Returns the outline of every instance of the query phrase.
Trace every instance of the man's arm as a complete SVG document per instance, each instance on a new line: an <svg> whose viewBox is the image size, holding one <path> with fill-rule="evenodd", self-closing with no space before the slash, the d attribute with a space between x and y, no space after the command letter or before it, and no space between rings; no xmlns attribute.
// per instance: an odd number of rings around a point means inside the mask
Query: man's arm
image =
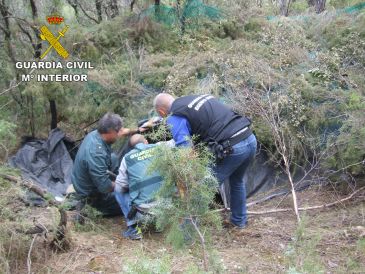
<svg viewBox="0 0 365 274"><path fill-rule="evenodd" d="M119 170L118 175L115 182L115 191L118 192L124 192L124 190L127 190L129 186L128 179L127 168L125 158L123 157Z"/></svg>
<svg viewBox="0 0 365 274"><path fill-rule="evenodd" d="M106 155L105 155L101 153L93 153L92 155L91 153L91 158L89 159L88 168L90 176L93 182L97 188L101 193L107 193L113 191L114 187L114 183L109 179L108 171L108 167L106 161Z"/></svg>
<svg viewBox="0 0 365 274"><path fill-rule="evenodd" d="M188 120L185 117L173 115L167 118L167 125L168 125L171 131L176 146L191 146L191 128Z"/></svg>
<svg viewBox="0 0 365 274"><path fill-rule="evenodd" d="M118 131L118 136L121 137L130 136L138 133L139 134L143 132L148 130L148 128L144 127L140 127L135 129L125 128L121 128L119 132Z"/></svg>

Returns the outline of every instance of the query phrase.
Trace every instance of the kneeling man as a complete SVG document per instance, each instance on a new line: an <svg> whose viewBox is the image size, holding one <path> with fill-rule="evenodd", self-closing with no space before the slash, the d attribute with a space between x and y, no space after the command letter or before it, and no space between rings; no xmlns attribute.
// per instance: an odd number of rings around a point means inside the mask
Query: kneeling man
<svg viewBox="0 0 365 274"><path fill-rule="evenodd" d="M156 172L150 172L148 169L150 165L156 156L156 147L159 144L148 144L148 142L141 134L135 134L130 139L130 145L134 149L125 155L121 163L116 181L115 192L115 196L122 210L127 222L128 229L121 234L125 237L136 240L142 237L140 232L137 228L136 214L140 211L146 212L153 204L154 196L160 187L163 181L162 177Z"/></svg>
<svg viewBox="0 0 365 274"><path fill-rule="evenodd" d="M71 180L77 195L77 199L79 200L78 209L81 210L83 206L87 203L98 210L105 216L121 215L121 211L119 206L114 197L114 181L109 174L118 173L119 161L117 157L112 151L111 145L116 142L118 138L144 129L130 129L121 127L123 124L120 116L113 113L106 113L99 121L97 130L90 132L84 139L77 153L73 168Z"/></svg>

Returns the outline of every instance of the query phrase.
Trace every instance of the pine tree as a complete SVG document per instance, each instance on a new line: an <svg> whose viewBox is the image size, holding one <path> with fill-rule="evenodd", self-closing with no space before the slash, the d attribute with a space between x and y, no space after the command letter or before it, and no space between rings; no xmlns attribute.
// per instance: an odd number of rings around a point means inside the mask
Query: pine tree
<svg viewBox="0 0 365 274"><path fill-rule="evenodd" d="M198 241L202 252L205 272L209 270L209 256L210 244L209 237L212 231L219 229L221 225L220 215L211 210L213 200L217 191L218 183L216 179L209 168L212 164L212 157L209 151L205 147L187 148L169 148L165 146L160 146L158 156L150 168L152 170L158 170L164 179L164 183L157 195L157 205L153 211L157 229L168 229L167 240L176 247L185 247Z"/></svg>

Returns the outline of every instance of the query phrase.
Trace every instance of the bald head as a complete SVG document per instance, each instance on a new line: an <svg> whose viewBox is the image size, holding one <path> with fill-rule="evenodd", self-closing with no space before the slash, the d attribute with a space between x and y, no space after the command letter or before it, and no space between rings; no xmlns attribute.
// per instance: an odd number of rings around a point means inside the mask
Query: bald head
<svg viewBox="0 0 365 274"><path fill-rule="evenodd" d="M129 146L131 147L135 147L137 144L142 143L146 144L148 143L146 139L143 135L139 134L135 134L131 136L129 140Z"/></svg>
<svg viewBox="0 0 365 274"><path fill-rule="evenodd" d="M171 107L175 99L174 98L171 94L165 93L161 93L157 95L154 100L153 103L155 109L162 117L166 117L170 112Z"/></svg>

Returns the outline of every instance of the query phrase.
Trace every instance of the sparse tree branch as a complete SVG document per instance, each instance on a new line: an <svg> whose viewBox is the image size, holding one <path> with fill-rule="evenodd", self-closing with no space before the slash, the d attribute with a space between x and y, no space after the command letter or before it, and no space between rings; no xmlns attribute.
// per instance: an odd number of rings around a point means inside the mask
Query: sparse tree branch
<svg viewBox="0 0 365 274"><path fill-rule="evenodd" d="M332 207L336 205L341 204L352 199L355 196L364 190L365 190L365 186L363 186L344 198L341 199L330 203L314 206L302 207L298 207L298 211L304 211L322 209ZM254 215L263 215L276 213L287 212L291 212L294 210L291 208L281 208L277 209L272 209L261 211L247 211L247 214ZM222 209L214 210L214 212L221 212L230 211L230 208L226 208Z"/></svg>
<svg viewBox="0 0 365 274"><path fill-rule="evenodd" d="M89 15L86 11L79 2L78 5L85 16L96 23L99 24L100 22L96 19Z"/></svg>
<svg viewBox="0 0 365 274"><path fill-rule="evenodd" d="M28 274L32 274L31 267L32 262L31 261L31 254L33 247L35 241L38 235L39 234L35 234L33 237L28 253L27 260L27 266Z"/></svg>
<svg viewBox="0 0 365 274"><path fill-rule="evenodd" d="M209 265L206 246L204 235L201 232L196 222L193 217L191 218L189 218L189 219L193 226L195 230L198 234L202 246L203 252L203 259L204 269L207 273L209 270Z"/></svg>

